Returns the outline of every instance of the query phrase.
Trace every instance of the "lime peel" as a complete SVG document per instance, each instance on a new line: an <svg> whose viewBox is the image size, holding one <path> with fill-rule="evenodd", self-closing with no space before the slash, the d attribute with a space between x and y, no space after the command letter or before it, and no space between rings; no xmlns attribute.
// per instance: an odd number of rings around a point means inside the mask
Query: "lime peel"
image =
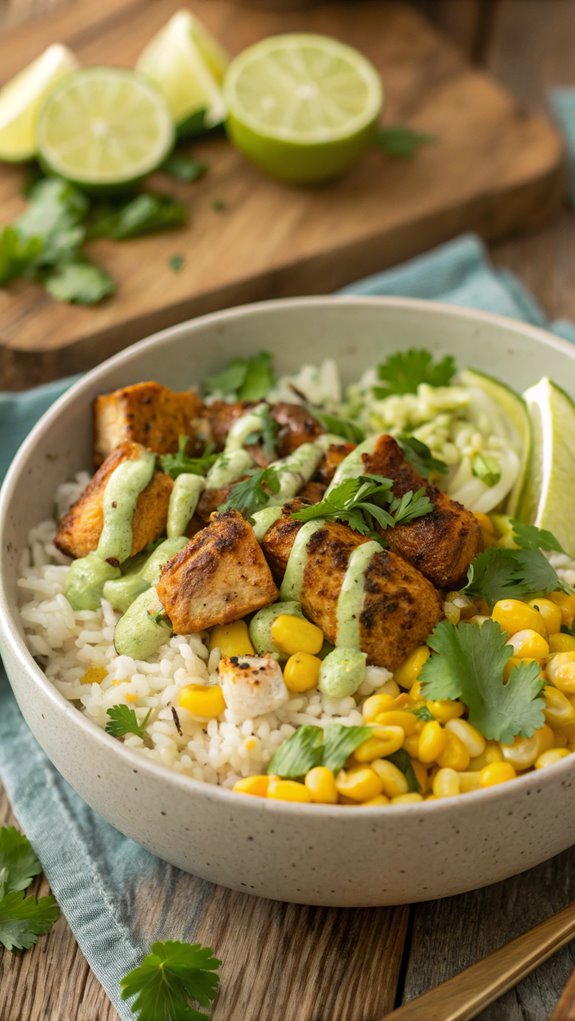
<svg viewBox="0 0 575 1021"><path fill-rule="evenodd" d="M39 57L21 71L0 90L0 159L9 162L18 162L30 159L36 154L36 128L39 112L46 97L58 82L65 76L80 66L74 54L66 46L59 44L52 44Z"/></svg>

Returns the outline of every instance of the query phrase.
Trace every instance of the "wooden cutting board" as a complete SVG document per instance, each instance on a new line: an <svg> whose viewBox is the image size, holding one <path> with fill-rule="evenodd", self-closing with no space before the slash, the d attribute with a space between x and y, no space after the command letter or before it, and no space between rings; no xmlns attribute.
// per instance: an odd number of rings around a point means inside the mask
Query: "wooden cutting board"
<svg viewBox="0 0 575 1021"><path fill-rule="evenodd" d="M189 6L233 54L272 32L308 30L331 34L366 52L381 72L386 92L384 123L404 123L437 136L438 143L424 147L412 160L391 160L374 148L346 178L326 186L300 189L273 182L248 163L222 138L194 144L192 151L209 164L209 173L198 183L181 185L159 176L153 184L189 203L189 225L184 229L128 242L99 241L90 245L90 255L118 281L118 294L94 309L54 303L38 286L19 280L0 292L0 387L24 386L90 367L110 354L153 331L195 315L233 304L278 296L331 291L362 276L405 259L464 230L477 230L487 239L539 225L560 203L565 184L563 148L555 129L543 118L529 115L489 76L470 67L456 50L410 7L394 2L331 3L305 11L249 9L223 0L193 0ZM112 63L130 66L152 35L181 4L174 0L83 0L46 18L3 33L0 43L0 75L6 80L55 40L69 44L84 64ZM9 221L23 209L21 170L4 166L0 171L0 224ZM170 269L170 258L177 253L186 258L179 274Z"/></svg>

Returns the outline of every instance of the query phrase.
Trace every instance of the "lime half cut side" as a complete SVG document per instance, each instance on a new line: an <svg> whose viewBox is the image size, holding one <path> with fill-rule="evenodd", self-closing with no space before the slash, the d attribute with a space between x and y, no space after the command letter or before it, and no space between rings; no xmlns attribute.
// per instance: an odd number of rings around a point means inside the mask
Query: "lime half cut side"
<svg viewBox="0 0 575 1021"><path fill-rule="evenodd" d="M228 133L233 143L261 169L284 180L303 183L336 177L348 170L373 140L382 105L382 88L379 75L371 63L358 51L329 37L310 34L289 34L267 38L244 51L230 63L224 83L224 97L228 110Z"/></svg>
<svg viewBox="0 0 575 1021"><path fill-rule="evenodd" d="M77 69L79 65L73 53L65 45L53 44L46 49L42 55L25 68L0 90L0 160L15 162L31 159L36 154L36 128L39 111L47 95L64 76Z"/></svg>
<svg viewBox="0 0 575 1021"><path fill-rule="evenodd" d="M68 76L50 93L40 114L38 125L38 151L43 164L52 172L82 186L101 188L122 187L138 180L158 167L172 148L174 141L174 127L166 102L155 86L142 76L132 71L111 67L95 67L80 70Z"/></svg>
<svg viewBox="0 0 575 1021"><path fill-rule="evenodd" d="M551 531L571 556L575 556L575 404L568 394L545 376L540 382L528 389L524 395L532 422L534 442L531 469L523 499L519 511L520 519Z"/></svg>

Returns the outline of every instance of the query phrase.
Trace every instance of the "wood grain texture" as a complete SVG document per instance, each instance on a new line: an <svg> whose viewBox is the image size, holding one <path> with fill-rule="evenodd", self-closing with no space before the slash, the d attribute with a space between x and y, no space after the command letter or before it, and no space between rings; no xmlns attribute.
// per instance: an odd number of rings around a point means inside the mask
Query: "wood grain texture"
<svg viewBox="0 0 575 1021"><path fill-rule="evenodd" d="M169 189L190 204L192 221L190 228L126 243L94 242L90 253L120 282L117 296L94 309L55 304L35 286L20 281L0 293L2 374L30 382L84 369L126 344L169 323L222 306L277 295L331 291L350 280L403 259L465 229L476 229L489 238L541 223L557 207L563 188L561 143L548 122L522 115L513 100L486 76L474 71L412 8L393 2L332 3L305 11L246 10L223 0L195 0L194 9L234 53L267 33L304 27L343 38L365 51L382 70L386 84L386 120L405 121L439 136L438 144L424 148L413 161L391 161L373 148L349 176L324 188L294 189L269 180L249 165L223 140L204 142L194 148L210 165L210 173L194 186L169 184ZM177 6L177 1L102 0L97 7L84 1L61 9L44 22L17 27L0 42L0 64L7 77L54 37L69 42L87 64L101 61L102 52L110 62L131 63L149 37ZM0 180L0 220L9 220L23 207L18 193L19 170L7 169ZM174 275L168 259L177 251L187 256L183 270ZM217 214L211 206L214 198L224 199L225 209Z"/></svg>
<svg viewBox="0 0 575 1021"><path fill-rule="evenodd" d="M571 975L569 980L563 991L551 1018L550 1021L575 1021L575 969Z"/></svg>

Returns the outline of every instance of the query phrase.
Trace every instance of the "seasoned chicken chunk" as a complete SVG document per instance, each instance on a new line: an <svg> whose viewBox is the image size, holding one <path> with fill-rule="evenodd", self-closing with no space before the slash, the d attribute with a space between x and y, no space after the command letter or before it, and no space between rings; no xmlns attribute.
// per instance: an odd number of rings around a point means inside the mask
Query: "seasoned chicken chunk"
<svg viewBox="0 0 575 1021"><path fill-rule="evenodd" d="M278 425L276 441L277 454L279 458L287 456L304 443L313 441L324 431L320 424L302 405L280 402L270 406L270 414ZM207 406L206 412L212 440L218 450L225 446L227 436L234 422L254 406L254 402L227 402L219 400ZM256 460L261 465L269 463L256 454Z"/></svg>
<svg viewBox="0 0 575 1021"><path fill-rule="evenodd" d="M359 619L360 649L367 654L369 663L393 670L426 639L443 614L441 597L431 583L409 563L395 553L383 549L372 556L364 576L364 597ZM350 557L354 550L369 540L340 522L328 521L309 539L301 595L301 602L304 612L323 632L330 642L335 642L337 635L337 604ZM298 507L298 500L285 506L282 516L265 534L262 547L277 581L283 576L295 537L302 524L289 515Z"/></svg>
<svg viewBox="0 0 575 1021"><path fill-rule="evenodd" d="M393 494L400 497L410 490L415 491L422 487L434 506L430 513L410 523L386 531L385 536L390 548L414 565L439 588L455 589L464 583L469 565L474 557L483 547L480 526L474 514L423 479L407 460L395 439L387 434L379 438L374 453L362 455L366 474L378 474L393 480Z"/></svg>
<svg viewBox="0 0 575 1021"><path fill-rule="evenodd" d="M119 445L128 441L139 442L157 454L177 451L179 435L185 435L191 438L189 453L200 453L205 447L207 424L204 417L204 404L195 392L176 392L156 382L149 381L125 387L108 394L99 395L94 402L94 461L97 466Z"/></svg>
<svg viewBox="0 0 575 1021"><path fill-rule="evenodd" d="M301 499L311 503L320 502L339 465L354 449L354 444L341 442L330 444L313 477L300 491L298 495Z"/></svg>
<svg viewBox="0 0 575 1021"><path fill-rule="evenodd" d="M105 489L112 472L124 461L137 458L144 448L138 443L127 442L119 446L110 454L91 480L84 491L61 521L54 541L57 547L67 554L75 558L83 557L96 549L102 531L104 518L103 506ZM172 478L157 470L146 488L139 495L132 521L132 556L144 549L149 543L165 533L170 495L173 487Z"/></svg>
<svg viewBox="0 0 575 1021"><path fill-rule="evenodd" d="M235 621L271 602L277 597L278 591L252 528L237 511L231 510L215 516L207 527L199 531L185 547L164 566L157 588L159 597L171 621L175 634L187 634L203 630L214 625Z"/></svg>
<svg viewBox="0 0 575 1021"><path fill-rule="evenodd" d="M223 657L218 664L218 671L226 706L233 717L234 722L241 722L275 710L289 701L290 695L284 681L280 666L270 654L262 657L249 656L231 657Z"/></svg>

